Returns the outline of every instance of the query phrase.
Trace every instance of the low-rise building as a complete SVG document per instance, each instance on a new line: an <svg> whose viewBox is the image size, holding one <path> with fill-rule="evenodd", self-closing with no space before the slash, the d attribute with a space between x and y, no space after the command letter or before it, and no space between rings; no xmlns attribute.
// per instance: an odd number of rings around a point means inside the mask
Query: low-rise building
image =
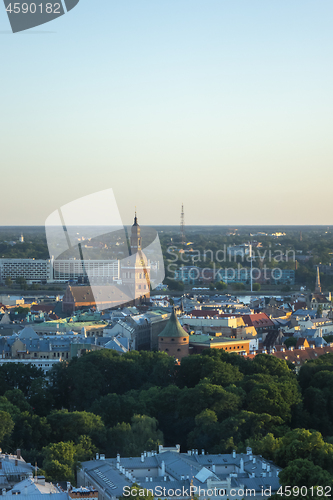
<svg viewBox="0 0 333 500"><path fill-rule="evenodd" d="M253 455L251 448L247 448L246 453L218 454L206 454L203 449L199 454L198 450L190 450L186 453L180 453L180 445L175 447L165 448L160 445L158 453L154 451L141 453L141 457L120 457L119 453L116 458L106 459L104 455L97 455L95 460L83 462L78 475L78 484L82 486L95 487L99 493L99 500L114 500L122 495L131 497L130 488L135 484L137 488L149 490L155 498L180 499L189 499L195 495L201 498L221 499L233 498L237 500L250 496L254 499L263 499L263 490L267 491L264 496L270 496L280 488L278 473L282 470L273 463L260 456Z"/></svg>

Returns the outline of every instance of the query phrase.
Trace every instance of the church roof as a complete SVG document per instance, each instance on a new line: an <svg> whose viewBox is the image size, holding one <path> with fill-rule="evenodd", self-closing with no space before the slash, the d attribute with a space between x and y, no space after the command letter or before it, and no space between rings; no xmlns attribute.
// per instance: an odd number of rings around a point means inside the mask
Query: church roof
<svg viewBox="0 0 333 500"><path fill-rule="evenodd" d="M171 314L171 315L165 327L162 332L157 336L162 337L186 337L190 336L188 334L183 328L180 324L176 315L174 307Z"/></svg>

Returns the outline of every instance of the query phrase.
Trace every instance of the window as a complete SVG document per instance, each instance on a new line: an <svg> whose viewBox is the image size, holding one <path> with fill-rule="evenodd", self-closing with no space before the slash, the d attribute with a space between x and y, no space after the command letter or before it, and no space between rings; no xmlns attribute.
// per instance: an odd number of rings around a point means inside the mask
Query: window
<svg viewBox="0 0 333 500"><path fill-rule="evenodd" d="M186 341L186 338L183 338L183 341Z"/></svg>

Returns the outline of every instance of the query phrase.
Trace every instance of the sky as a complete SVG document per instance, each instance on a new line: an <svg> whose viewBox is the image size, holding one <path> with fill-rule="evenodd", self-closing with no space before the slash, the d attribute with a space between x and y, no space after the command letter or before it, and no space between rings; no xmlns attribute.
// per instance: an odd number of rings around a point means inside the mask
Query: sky
<svg viewBox="0 0 333 500"><path fill-rule="evenodd" d="M25 32L12 34L4 6L0 3L0 41L1 45L0 88L0 158L1 172L0 225L42 225L53 211L77 199L109 188L113 189L123 223L130 224L137 206L139 222L145 225L179 224L182 202L185 210L185 224L241 225L252 224L333 224L332 198L333 164L333 29L333 4L331 0L80 0L78 6L59 19Z"/></svg>

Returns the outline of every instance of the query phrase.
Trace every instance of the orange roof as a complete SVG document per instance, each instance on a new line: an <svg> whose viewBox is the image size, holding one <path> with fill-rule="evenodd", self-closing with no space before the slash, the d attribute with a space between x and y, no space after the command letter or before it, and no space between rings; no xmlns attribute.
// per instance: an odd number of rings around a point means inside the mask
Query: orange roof
<svg viewBox="0 0 333 500"><path fill-rule="evenodd" d="M258 313L254 314L246 315L241 315L242 319L243 317L244 323L248 326L253 326L256 328L261 328L265 327L274 326L274 324L271 319L270 319L266 313Z"/></svg>

